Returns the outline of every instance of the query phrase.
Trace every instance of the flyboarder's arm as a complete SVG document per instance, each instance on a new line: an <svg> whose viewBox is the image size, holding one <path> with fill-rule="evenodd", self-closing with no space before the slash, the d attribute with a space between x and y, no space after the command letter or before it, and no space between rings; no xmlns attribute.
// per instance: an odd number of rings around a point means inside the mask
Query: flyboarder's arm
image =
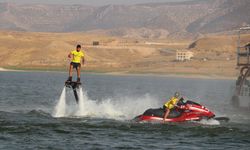
<svg viewBox="0 0 250 150"><path fill-rule="evenodd" d="M71 52L68 54L68 58L71 58L72 56Z"/></svg>
<svg viewBox="0 0 250 150"><path fill-rule="evenodd" d="M86 58L82 57L82 62L83 66L85 63L85 59Z"/></svg>

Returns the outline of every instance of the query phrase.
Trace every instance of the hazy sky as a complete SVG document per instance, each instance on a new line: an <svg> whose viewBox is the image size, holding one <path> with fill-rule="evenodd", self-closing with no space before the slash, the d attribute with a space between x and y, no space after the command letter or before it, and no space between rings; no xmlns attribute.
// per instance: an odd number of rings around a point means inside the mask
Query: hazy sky
<svg viewBox="0 0 250 150"><path fill-rule="evenodd" d="M141 3L158 2L165 2L188 1L186 0L0 0L0 2L6 2L23 3L37 3L60 4L79 4L94 5L98 5L115 4L132 4Z"/></svg>

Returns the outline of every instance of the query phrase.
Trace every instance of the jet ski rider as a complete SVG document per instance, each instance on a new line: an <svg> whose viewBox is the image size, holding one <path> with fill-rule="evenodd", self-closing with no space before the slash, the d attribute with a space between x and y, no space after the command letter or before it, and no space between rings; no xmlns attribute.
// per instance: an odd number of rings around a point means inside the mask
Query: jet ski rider
<svg viewBox="0 0 250 150"><path fill-rule="evenodd" d="M183 102L183 98L178 98L180 97L180 93L179 92L175 92L174 96L173 97L168 100L170 101L167 101L163 106L164 111L165 109L164 119L163 117L163 122L165 122L167 117L169 116L170 111L176 107L180 108L179 107L178 105L177 107L177 105L179 101Z"/></svg>
<svg viewBox="0 0 250 150"><path fill-rule="evenodd" d="M85 61L84 57L84 53L85 52L81 51L81 45L77 45L76 48L76 50L72 50L68 55L68 58L72 58L72 60L70 64L69 73L69 77L67 81L68 82L72 82L72 75L73 69L76 69L77 71L77 82L80 83L80 76L81 64L81 60L83 65L84 65Z"/></svg>

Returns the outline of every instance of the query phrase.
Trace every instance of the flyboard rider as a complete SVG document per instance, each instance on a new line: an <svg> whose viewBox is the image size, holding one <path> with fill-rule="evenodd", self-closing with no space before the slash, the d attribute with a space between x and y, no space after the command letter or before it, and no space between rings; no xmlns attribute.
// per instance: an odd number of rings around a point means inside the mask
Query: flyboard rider
<svg viewBox="0 0 250 150"><path fill-rule="evenodd" d="M81 83L80 82L81 66L84 65L85 61L85 57L83 56L85 56L84 51L81 50L81 45L77 45L75 50L73 50L68 54L68 58L72 59L71 60L70 66L69 69L69 76L67 81L65 82L72 82L73 69L76 69L77 73L77 83Z"/></svg>

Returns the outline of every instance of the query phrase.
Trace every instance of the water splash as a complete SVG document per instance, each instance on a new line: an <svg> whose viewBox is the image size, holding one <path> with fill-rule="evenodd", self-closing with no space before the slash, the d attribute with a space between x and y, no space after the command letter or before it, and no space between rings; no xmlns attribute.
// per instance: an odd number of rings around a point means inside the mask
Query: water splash
<svg viewBox="0 0 250 150"><path fill-rule="evenodd" d="M78 110L76 113L76 116L85 116L86 114L86 110L85 112L86 108L85 106L86 104L85 100L87 100L87 96L86 95L84 91L83 93L83 89L84 88L80 87L78 93L79 93L79 97Z"/></svg>
<svg viewBox="0 0 250 150"><path fill-rule="evenodd" d="M139 97L131 97L133 96L128 97L124 96L124 97L111 98L100 100L92 100L88 98L87 93L86 91L83 91L83 94L80 93L79 109L77 114L75 115L92 117L99 118L106 118L110 119L123 120L132 119L136 116L142 113L147 109L152 107L153 108L161 106L156 99L147 94L143 96Z"/></svg>
<svg viewBox="0 0 250 150"><path fill-rule="evenodd" d="M52 116L55 117L90 117L101 118L121 120L129 120L138 115L144 112L146 109L151 108L156 108L160 106L159 101L147 94L143 96L139 97L128 96L124 96L113 98L113 97L105 99L99 100L92 100L88 97L87 92L83 88L79 88L78 92L79 94L79 102L77 106L75 104L71 105L71 101L70 101L66 103L66 91L65 87L62 92L61 96L55 107L54 112ZM68 100L70 100L74 101L72 98Z"/></svg>
<svg viewBox="0 0 250 150"><path fill-rule="evenodd" d="M64 87L61 94L60 98L57 103L56 105L52 116L55 117L64 117L66 113L66 87Z"/></svg>
<svg viewBox="0 0 250 150"><path fill-rule="evenodd" d="M207 119L209 120L205 119L203 119L199 121L199 124L206 125L220 125L220 122L218 120L212 119Z"/></svg>

